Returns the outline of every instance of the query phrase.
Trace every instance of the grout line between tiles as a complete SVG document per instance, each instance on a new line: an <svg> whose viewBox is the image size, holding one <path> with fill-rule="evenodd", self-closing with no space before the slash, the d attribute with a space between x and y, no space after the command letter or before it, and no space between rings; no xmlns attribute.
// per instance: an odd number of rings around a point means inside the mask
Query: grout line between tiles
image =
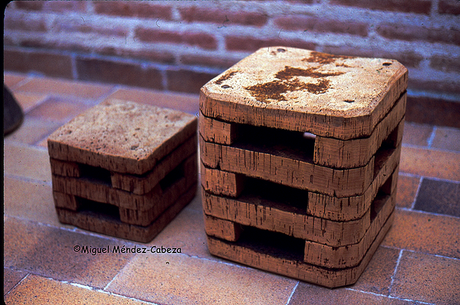
<svg viewBox="0 0 460 305"><path fill-rule="evenodd" d="M13 86L7 88L13 91L17 88L26 84L35 78L35 76L20 73L20 75L24 76L24 79L20 81ZM11 73L11 75L19 75L17 74Z"/></svg>
<svg viewBox="0 0 460 305"><path fill-rule="evenodd" d="M105 294L123 298L126 299L132 300L134 301L143 302L147 304L157 305L159 304L134 298L118 294L103 290L99 288L89 286L69 281L65 280L60 280L50 277L39 275L36 276L64 284L66 284L83 289L89 290L90 291L94 291Z"/></svg>
<svg viewBox="0 0 460 305"><path fill-rule="evenodd" d="M134 298L104 290L102 289L97 288L76 283L70 282L67 283L71 285L73 285L72 286L97 292L118 297L135 301L140 302L147 303L145 304L159 305L159 304L148 301L143 300Z"/></svg>
<svg viewBox="0 0 460 305"><path fill-rule="evenodd" d="M401 249L399 253L395 268L392 277L391 275L391 280L390 284L388 288L388 295L391 296L391 292L392 288L395 278L400 262L404 249Z"/></svg>
<svg viewBox="0 0 460 305"><path fill-rule="evenodd" d="M451 259L458 261L460 261L460 258L446 256L432 253L428 252L416 251L417 250L405 249L400 249L407 252L414 253L418 253L433 256L440 258Z"/></svg>
<svg viewBox="0 0 460 305"><path fill-rule="evenodd" d="M294 294L300 282L301 281L297 281L297 282L290 295L289 296L288 301L287 299L286 305L288 305L290 302L292 298L292 297Z"/></svg>
<svg viewBox="0 0 460 305"><path fill-rule="evenodd" d="M414 199L413 200L411 204L411 208L409 209L414 210L415 205L420 191L421 187L424 177L420 177L416 192L415 193Z"/></svg>
<svg viewBox="0 0 460 305"><path fill-rule="evenodd" d="M351 287L346 287L345 290L348 290L366 294L374 295L375 296L384 297L390 299L399 300L409 302L415 302L418 304L435 304L433 303L429 303L417 300L410 299L397 297L389 295L380 294L371 292L369 291L365 291L357 289L355 289Z"/></svg>
<svg viewBox="0 0 460 305"><path fill-rule="evenodd" d="M19 271L27 272L26 274L23 278L4 294L4 298L11 292L27 278L31 273L30 273L27 271L21 270ZM11 270L15 271L18 269L12 269L14 268L6 267Z"/></svg>
<svg viewBox="0 0 460 305"><path fill-rule="evenodd" d="M403 142L402 147L404 147L418 149L431 151L444 152L455 153L460 154L460 152L456 150L446 149L438 148L434 147L422 146L410 144L404 143Z"/></svg>
<svg viewBox="0 0 460 305"><path fill-rule="evenodd" d="M403 211L418 213L425 214L425 215L429 215L441 217L447 217L455 219L460 219L460 217L447 214L444 214L429 212L421 210L405 208L401 207L396 207L396 209Z"/></svg>
<svg viewBox="0 0 460 305"><path fill-rule="evenodd" d="M133 244L134 246L134 242L127 240L120 239L106 235L99 234L88 231L83 230L76 227L69 228L65 227L57 226L51 224L45 223L31 219L10 215L5 215L8 217L23 221L32 222L38 225L39 225L55 229L62 230L79 234L95 237L112 241L122 241L126 243L127 244Z"/></svg>
<svg viewBox="0 0 460 305"><path fill-rule="evenodd" d="M436 125L435 127L434 125L431 133L428 139L427 140L427 144L428 148L431 148L432 146L432 144L436 134L437 129Z"/></svg>
<svg viewBox="0 0 460 305"><path fill-rule="evenodd" d="M44 185L52 186L52 181L50 180L36 180L38 179L23 176L19 176L12 174L6 174L5 172L4 177L4 178L8 178L21 181L24 182L34 183Z"/></svg>

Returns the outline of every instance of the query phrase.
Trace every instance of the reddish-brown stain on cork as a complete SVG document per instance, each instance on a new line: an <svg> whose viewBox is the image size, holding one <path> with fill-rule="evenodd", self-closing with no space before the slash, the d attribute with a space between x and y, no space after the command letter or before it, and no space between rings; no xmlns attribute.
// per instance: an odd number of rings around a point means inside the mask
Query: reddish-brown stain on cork
<svg viewBox="0 0 460 305"><path fill-rule="evenodd" d="M330 81L324 77L327 77L340 75L346 72L319 72L317 68L309 68L305 69L286 66L283 70L279 71L275 76L276 80L269 82L247 87L245 88L251 92L251 95L261 102L267 102L267 99L285 101L286 99L284 95L285 93L299 90L306 90L311 93L316 94L324 94L330 87ZM299 76L317 78L321 78L318 83L311 83L301 82L297 77L301 77Z"/></svg>
<svg viewBox="0 0 460 305"><path fill-rule="evenodd" d="M256 98L259 101L264 102L268 99L274 100L285 101L286 99L284 95L285 93L300 90L306 90L311 93L316 94L321 94L326 92L329 88L330 81L326 79L322 79L317 83L307 83L301 82L297 79L288 82L280 80L276 80L269 82L252 86L246 87L246 89L250 91L252 96Z"/></svg>
<svg viewBox="0 0 460 305"><path fill-rule="evenodd" d="M229 71L223 75L217 80L216 79L215 84L221 85L224 81L229 79L234 76L237 72L238 71Z"/></svg>
<svg viewBox="0 0 460 305"><path fill-rule="evenodd" d="M313 62L323 64L328 64L334 62L338 59L347 59L356 58L352 56L339 55L335 55L317 52L313 50L310 54L310 57L302 59L302 61L309 62Z"/></svg>
<svg viewBox="0 0 460 305"><path fill-rule="evenodd" d="M288 80L293 78L297 76L302 76L307 77L318 78L341 75L345 73L346 72L336 72L328 73L316 71L319 68L309 68L307 69L297 68L286 66L283 70L278 72L275 77L281 80Z"/></svg>

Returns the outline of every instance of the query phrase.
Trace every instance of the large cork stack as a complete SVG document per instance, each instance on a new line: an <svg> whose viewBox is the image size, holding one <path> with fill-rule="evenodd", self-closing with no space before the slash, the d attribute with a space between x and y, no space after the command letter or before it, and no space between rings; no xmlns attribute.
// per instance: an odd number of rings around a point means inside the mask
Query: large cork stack
<svg viewBox="0 0 460 305"><path fill-rule="evenodd" d="M166 226L195 195L197 180L197 120L195 116L177 111L120 100L108 100L83 113L54 132L48 139L48 145L52 174L53 193L57 214L61 222L99 233L141 242L149 242Z"/></svg>
<svg viewBox="0 0 460 305"><path fill-rule="evenodd" d="M254 267L329 287L337 287L355 283L392 224L406 102L407 69L395 60L338 56L287 47L271 47L258 50L206 84L201 90L199 127L200 139L202 197L209 251L214 255Z"/></svg>

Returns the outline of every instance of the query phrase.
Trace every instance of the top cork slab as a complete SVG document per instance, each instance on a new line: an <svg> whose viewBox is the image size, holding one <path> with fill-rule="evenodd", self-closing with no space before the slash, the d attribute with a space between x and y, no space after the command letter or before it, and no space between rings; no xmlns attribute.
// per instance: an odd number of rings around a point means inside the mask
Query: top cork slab
<svg viewBox="0 0 460 305"><path fill-rule="evenodd" d="M115 172L141 175L150 170L164 157L185 141L196 134L197 120L195 116L175 110L160 108L154 106L137 104L133 102L110 99L86 111L58 129L48 139L48 147L50 158L66 161L71 161L96 167L100 167Z"/></svg>
<svg viewBox="0 0 460 305"><path fill-rule="evenodd" d="M236 64L220 75L211 80L200 89L200 110L204 116L230 122L312 133L316 135L346 140L371 135L375 126L386 114L407 88L408 70L396 60L376 58L366 58L334 55L301 49L284 47L270 47L260 49Z"/></svg>

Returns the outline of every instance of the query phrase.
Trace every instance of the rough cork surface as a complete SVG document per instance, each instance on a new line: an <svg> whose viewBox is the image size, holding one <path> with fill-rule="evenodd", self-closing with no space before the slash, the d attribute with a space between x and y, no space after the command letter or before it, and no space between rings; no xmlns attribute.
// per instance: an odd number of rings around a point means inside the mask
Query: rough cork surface
<svg viewBox="0 0 460 305"><path fill-rule="evenodd" d="M281 248L272 248L268 245L244 241L240 241L235 243L215 238L211 236L207 236L207 242L210 253L217 256L249 266L263 270L276 273L308 282L331 288L340 287L355 284L366 267L391 226L394 216L393 212L382 227L361 261L357 266L346 268L334 269L317 266L303 262L302 259ZM289 249L291 245L284 245Z"/></svg>
<svg viewBox="0 0 460 305"><path fill-rule="evenodd" d="M61 127L48 138L48 148L50 157L55 159L76 162L102 168L119 173L142 174L152 169L158 161L196 133L197 125L197 120L195 116L183 112L130 102L112 99L104 102L88 110Z"/></svg>
<svg viewBox="0 0 460 305"><path fill-rule="evenodd" d="M366 58L334 55L295 48L279 47L270 47L260 49L210 81L201 88L200 110L207 117L221 119L225 121L313 133L317 135L334 137L346 140L370 135L376 124L383 118L407 87L408 70L396 60L376 58Z"/></svg>

